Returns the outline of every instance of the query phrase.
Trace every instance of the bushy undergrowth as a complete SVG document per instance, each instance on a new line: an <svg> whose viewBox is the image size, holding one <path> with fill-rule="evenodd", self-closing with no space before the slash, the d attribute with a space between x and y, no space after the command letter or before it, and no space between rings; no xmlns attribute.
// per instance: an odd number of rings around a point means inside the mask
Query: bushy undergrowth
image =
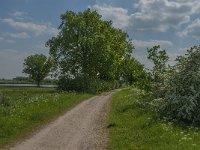
<svg viewBox="0 0 200 150"><path fill-rule="evenodd" d="M62 91L73 91L82 92L97 93L105 91L109 91L113 89L119 88L120 87L120 83L117 81L107 81L96 79L84 79L80 77L80 78L71 79L62 77L62 78L59 79L58 84L58 89Z"/></svg>
<svg viewBox="0 0 200 150"><path fill-rule="evenodd" d="M200 46L195 46L190 48L184 56L178 56L176 60L178 62L174 66L170 66L166 67L165 72L160 71L154 67L152 71L153 72L159 71L158 72L155 77L154 75L152 78L153 79L151 83L152 87L153 87L150 93L152 97L148 98L143 98L140 102L140 106L144 105L147 109L151 109L155 115L168 120L178 122L182 122L188 124L194 124L199 126L200 122ZM154 80L160 78L164 82L158 82ZM154 60L161 59L162 58L157 58Z"/></svg>
<svg viewBox="0 0 200 150"><path fill-rule="evenodd" d="M175 67L176 67L176 71L171 78L169 82L168 92L166 94L164 98L164 102L161 106L160 111L160 115L166 117L171 120L178 121L182 121L188 123L200 124L200 46L195 46L188 50L188 52L185 57L181 57L177 58L178 62Z"/></svg>

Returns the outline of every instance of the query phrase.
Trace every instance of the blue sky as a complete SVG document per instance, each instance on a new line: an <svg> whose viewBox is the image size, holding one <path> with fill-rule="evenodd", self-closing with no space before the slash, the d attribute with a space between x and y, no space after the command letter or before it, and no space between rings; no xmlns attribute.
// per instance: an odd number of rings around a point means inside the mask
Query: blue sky
<svg viewBox="0 0 200 150"><path fill-rule="evenodd" d="M76 12L83 11L88 8L95 10L101 14L103 19L109 20L113 20L113 27L120 28L128 33L135 46L134 55L139 61L148 67L150 64L146 58L147 47L152 47L153 45L160 44L162 48L166 49L170 57L170 63L172 63L176 56L184 54L187 48L199 44L200 34L200 5L199 0L57 0L59 1L51 0L1 0L0 11L0 78L12 78L16 76L25 76L22 74L23 64L23 60L29 55L39 53L48 54L48 50L45 46L45 42L51 37L56 35L59 31L57 29L60 23L60 15L69 10L75 11Z"/></svg>

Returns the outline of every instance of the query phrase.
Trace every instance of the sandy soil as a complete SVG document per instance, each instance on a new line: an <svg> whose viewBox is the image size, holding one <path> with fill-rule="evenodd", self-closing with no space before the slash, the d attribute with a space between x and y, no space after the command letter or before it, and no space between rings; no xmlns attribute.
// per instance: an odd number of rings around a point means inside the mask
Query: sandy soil
<svg viewBox="0 0 200 150"><path fill-rule="evenodd" d="M105 125L107 109L108 109L108 101L112 94L113 93L106 93L101 95L91 98L81 103L50 124L48 125L30 138L16 145L9 149L14 150L99 150L105 149L107 141L107 135Z"/></svg>

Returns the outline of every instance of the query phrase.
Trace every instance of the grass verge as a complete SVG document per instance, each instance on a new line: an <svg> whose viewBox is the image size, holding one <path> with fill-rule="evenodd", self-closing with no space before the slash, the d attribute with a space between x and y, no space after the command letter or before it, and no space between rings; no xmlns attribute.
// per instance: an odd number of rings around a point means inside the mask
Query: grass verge
<svg viewBox="0 0 200 150"><path fill-rule="evenodd" d="M59 93L54 90L55 89L49 88L23 87L0 87L0 148L4 147L9 144L14 142L17 139L22 138L27 135L35 129L51 120L53 118L64 112L83 100L93 96L89 94L71 93Z"/></svg>
<svg viewBox="0 0 200 150"><path fill-rule="evenodd" d="M108 124L109 132L109 140L108 149L113 150L200 150L200 132L198 128L192 127L182 127L166 121L153 119L155 118L151 111L138 106L137 101L140 99L141 91L137 89L125 89L115 94L112 99Z"/></svg>

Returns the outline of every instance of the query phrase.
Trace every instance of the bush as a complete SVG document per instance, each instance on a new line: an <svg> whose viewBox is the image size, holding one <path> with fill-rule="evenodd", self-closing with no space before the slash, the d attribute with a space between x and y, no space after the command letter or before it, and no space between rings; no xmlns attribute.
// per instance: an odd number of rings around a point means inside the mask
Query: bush
<svg viewBox="0 0 200 150"><path fill-rule="evenodd" d="M73 79L64 77L63 77L59 79L58 84L58 89L64 91L73 91L82 92L97 93L105 91L109 91L113 89L119 88L120 86L119 82L117 81L106 81L98 79L85 79L82 77L78 77Z"/></svg>
<svg viewBox="0 0 200 150"><path fill-rule="evenodd" d="M135 88L136 93L138 96L138 101L137 99L135 103L137 106L138 107L146 111L151 112L155 115L153 116L157 118L158 116L159 118L159 116L158 112L160 107L163 103L163 99L161 98L155 99L154 94L151 92L144 90L138 89L137 87L137 91Z"/></svg>
<svg viewBox="0 0 200 150"><path fill-rule="evenodd" d="M72 79L65 77L60 77L58 81L58 90L65 91L75 91L79 92L84 91L84 87L83 83L84 84L82 79L80 78Z"/></svg>
<svg viewBox="0 0 200 150"><path fill-rule="evenodd" d="M187 54L183 57L178 57L177 60L178 62L175 67L176 67L176 71L169 82L169 87L165 97L165 100L161 106L160 110L159 111L161 116L169 119L172 120L180 121L188 123L200 123L200 46L195 46L190 49L189 49Z"/></svg>

